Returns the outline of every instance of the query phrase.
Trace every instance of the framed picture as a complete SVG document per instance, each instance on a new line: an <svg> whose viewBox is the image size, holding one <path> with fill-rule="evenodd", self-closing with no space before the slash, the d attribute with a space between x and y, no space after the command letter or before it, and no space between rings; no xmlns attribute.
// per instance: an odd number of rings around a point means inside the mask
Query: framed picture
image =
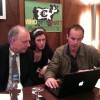
<svg viewBox="0 0 100 100"><path fill-rule="evenodd" d="M0 19L6 19L6 0L0 0Z"/></svg>

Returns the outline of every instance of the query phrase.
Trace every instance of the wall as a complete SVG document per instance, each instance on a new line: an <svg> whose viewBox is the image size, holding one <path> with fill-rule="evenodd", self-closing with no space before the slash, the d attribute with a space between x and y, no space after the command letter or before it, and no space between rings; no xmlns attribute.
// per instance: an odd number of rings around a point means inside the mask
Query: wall
<svg viewBox="0 0 100 100"><path fill-rule="evenodd" d="M7 34L10 28L15 25L18 24L19 24L19 11L18 7L19 5L18 0L6 0L6 20L1 20L0 18L0 44L2 44L6 42L7 42Z"/></svg>
<svg viewBox="0 0 100 100"><path fill-rule="evenodd" d="M62 37L62 33L58 32L48 32L47 34L48 40L48 44L49 42L50 46L53 50L54 52L56 48L62 44L60 43L64 44L62 42L63 38L60 37ZM24 9L24 4L23 0L20 0L20 5L21 3L20 8L20 12L23 12L23 13L20 13L20 24L25 25L22 23L24 23L24 11L23 7ZM34 0L32 1L44 2L55 3L59 3L60 4L62 0Z"/></svg>
<svg viewBox="0 0 100 100"><path fill-rule="evenodd" d="M57 3L62 4L63 8L62 10L63 14L63 30L61 33L59 32L52 33L54 32L47 33L49 43L52 49L54 50L59 46L66 43L67 42L66 37L66 32L68 28L68 27L74 23L79 23L80 14L83 12L84 14L88 8L89 9L91 10L91 6L89 5L87 5L87 6L80 2L80 0L34 0L32 1L46 2ZM7 19L5 20L0 20L0 44L6 43L7 41L7 35L10 28L15 25L18 24L24 25L24 0L6 0L7 4L6 3L7 11ZM98 9L99 12L100 10L100 5L98 5L98 6L99 11ZM100 30L99 28L99 32L100 34ZM99 13L100 16L100 12ZM86 20L88 20L87 18Z"/></svg>

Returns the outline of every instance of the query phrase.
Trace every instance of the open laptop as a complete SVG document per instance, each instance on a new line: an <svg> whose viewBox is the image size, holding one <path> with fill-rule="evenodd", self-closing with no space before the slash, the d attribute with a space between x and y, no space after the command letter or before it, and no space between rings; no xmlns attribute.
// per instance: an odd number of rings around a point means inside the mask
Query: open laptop
<svg viewBox="0 0 100 100"><path fill-rule="evenodd" d="M48 87L47 88L51 93L58 97L65 97L65 96L74 94L79 93L91 91L95 86L96 83L100 77L100 69L96 70L92 70L84 72L72 73L65 75L63 80L59 87L60 88L54 89L52 89Z"/></svg>

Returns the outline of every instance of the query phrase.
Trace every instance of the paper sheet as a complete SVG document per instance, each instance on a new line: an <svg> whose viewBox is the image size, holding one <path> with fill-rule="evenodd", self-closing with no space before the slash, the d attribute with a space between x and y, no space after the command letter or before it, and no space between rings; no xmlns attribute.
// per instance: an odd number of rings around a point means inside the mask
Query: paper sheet
<svg viewBox="0 0 100 100"><path fill-rule="evenodd" d="M10 95L8 94L0 94L0 100L10 100Z"/></svg>
<svg viewBox="0 0 100 100"><path fill-rule="evenodd" d="M99 78L95 86L95 87L100 89L100 80Z"/></svg>

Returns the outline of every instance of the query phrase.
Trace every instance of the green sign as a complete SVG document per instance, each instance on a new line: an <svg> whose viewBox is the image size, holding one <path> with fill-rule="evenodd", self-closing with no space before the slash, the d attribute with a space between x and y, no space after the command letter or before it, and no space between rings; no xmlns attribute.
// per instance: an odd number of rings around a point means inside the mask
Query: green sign
<svg viewBox="0 0 100 100"><path fill-rule="evenodd" d="M25 3L25 25L28 30L31 31L32 29L37 27L40 26L44 27L44 29L48 32L61 32L62 30L62 6L61 4L51 3L38 2L26 0Z"/></svg>

